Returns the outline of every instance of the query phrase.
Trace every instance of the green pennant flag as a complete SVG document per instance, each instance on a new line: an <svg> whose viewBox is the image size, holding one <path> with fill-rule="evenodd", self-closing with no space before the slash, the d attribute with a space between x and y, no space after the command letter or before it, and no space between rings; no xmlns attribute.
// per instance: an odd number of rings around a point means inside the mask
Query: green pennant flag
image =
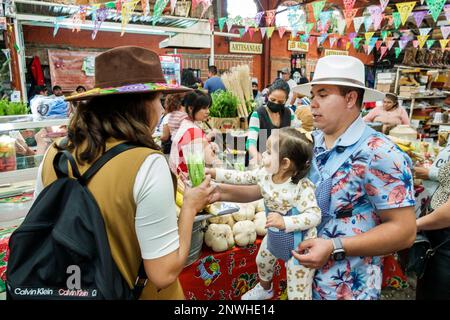
<svg viewBox="0 0 450 320"><path fill-rule="evenodd" d="M105 7L109 9L115 9L116 7L116 6L115 2L107 2L106 4L105 2Z"/></svg>
<svg viewBox="0 0 450 320"><path fill-rule="evenodd" d="M398 29L401 24L401 20L400 13L398 12L393 12L393 16L394 24L395 29Z"/></svg>
<svg viewBox="0 0 450 320"><path fill-rule="evenodd" d="M309 35L315 24L313 23L308 23L306 26L306 31L305 33Z"/></svg>
<svg viewBox="0 0 450 320"><path fill-rule="evenodd" d="M402 50L401 48L397 47L395 49L395 54L396 60L398 58Z"/></svg>
<svg viewBox="0 0 450 320"><path fill-rule="evenodd" d="M426 43L428 49L430 49L433 45L435 41L436 40L427 40Z"/></svg>
<svg viewBox="0 0 450 320"><path fill-rule="evenodd" d="M434 21L437 22L437 21L442 10L446 2L446 0L426 0L428 7Z"/></svg>
<svg viewBox="0 0 450 320"><path fill-rule="evenodd" d="M20 53L20 49L18 45L16 44L18 43L14 43L14 47L17 53Z"/></svg>
<svg viewBox="0 0 450 320"><path fill-rule="evenodd" d="M225 24L227 20L227 17L222 17L218 19L218 21L220 32L222 32Z"/></svg>
<svg viewBox="0 0 450 320"><path fill-rule="evenodd" d="M363 39L360 37L355 37L353 40L353 44L355 49L359 49L360 43L360 41Z"/></svg>
<svg viewBox="0 0 450 320"><path fill-rule="evenodd" d="M241 38L242 38L245 33L245 28L239 28L238 30Z"/></svg>
<svg viewBox="0 0 450 320"><path fill-rule="evenodd" d="M388 35L389 31L381 31L381 33L383 41L385 41Z"/></svg>
<svg viewBox="0 0 450 320"><path fill-rule="evenodd" d="M325 6L326 0L321 0L323 1L320 1L312 3L313 10L315 21L318 21L319 19L320 14Z"/></svg>

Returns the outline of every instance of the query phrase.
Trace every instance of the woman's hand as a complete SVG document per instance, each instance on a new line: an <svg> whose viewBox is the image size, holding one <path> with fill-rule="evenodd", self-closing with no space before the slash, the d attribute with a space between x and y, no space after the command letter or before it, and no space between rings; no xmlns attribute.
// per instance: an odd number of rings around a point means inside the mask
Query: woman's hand
<svg viewBox="0 0 450 320"><path fill-rule="evenodd" d="M273 227L274 227L280 230L284 230L286 228L284 220L282 216L278 213L274 212L270 212L267 217L266 226L266 228Z"/></svg>
<svg viewBox="0 0 450 320"><path fill-rule="evenodd" d="M211 185L211 176L206 175L205 180L198 186L194 188L191 188L186 185L185 187L183 203L183 207L192 208L195 213L197 213L204 209L208 204L210 204L213 197L215 186Z"/></svg>
<svg viewBox="0 0 450 320"><path fill-rule="evenodd" d="M205 168L205 175L210 175L212 179L215 179L216 177L216 169L212 168Z"/></svg>
<svg viewBox="0 0 450 320"><path fill-rule="evenodd" d="M423 167L418 166L414 167L414 177L418 179L422 179L427 180L429 179L429 169L428 169L424 167Z"/></svg>

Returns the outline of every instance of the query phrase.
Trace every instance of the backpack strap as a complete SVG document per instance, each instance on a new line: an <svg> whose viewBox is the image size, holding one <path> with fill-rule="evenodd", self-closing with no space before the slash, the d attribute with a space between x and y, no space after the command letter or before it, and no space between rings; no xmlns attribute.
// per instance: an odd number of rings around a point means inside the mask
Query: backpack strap
<svg viewBox="0 0 450 320"><path fill-rule="evenodd" d="M56 155L53 160L53 166L58 179L61 178L70 176L69 175L68 166L67 161L69 161L71 166L72 172L75 178L80 179L81 175L76 164L76 162L71 153L66 150L62 150L64 151L59 151Z"/></svg>
<svg viewBox="0 0 450 320"><path fill-rule="evenodd" d="M137 145L133 145L128 143L122 143L117 145L110 149L105 153L80 177L78 179L82 184L86 184L95 174L99 170L110 160L121 153L130 149L138 147Z"/></svg>
<svg viewBox="0 0 450 320"><path fill-rule="evenodd" d="M144 262L142 261L140 266L139 269L137 278L135 282L135 285L133 289L133 294L136 300L141 296L142 292L146 285L148 281L148 279L147 275L145 271Z"/></svg>

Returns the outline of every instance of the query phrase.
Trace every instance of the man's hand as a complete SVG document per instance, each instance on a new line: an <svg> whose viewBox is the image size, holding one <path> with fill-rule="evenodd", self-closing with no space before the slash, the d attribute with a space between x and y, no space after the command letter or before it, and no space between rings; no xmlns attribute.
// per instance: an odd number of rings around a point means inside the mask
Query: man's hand
<svg viewBox="0 0 450 320"><path fill-rule="evenodd" d="M418 179L425 179L425 180L429 179L429 169L428 169L424 167L423 167L418 166L414 167L414 177Z"/></svg>
<svg viewBox="0 0 450 320"><path fill-rule="evenodd" d="M323 267L327 262L329 260L334 248L332 242L332 240L320 238L316 238L314 239L309 239L302 242L299 244L297 251L293 250L292 253L295 258L303 265L306 267L314 269L319 269Z"/></svg>
<svg viewBox="0 0 450 320"><path fill-rule="evenodd" d="M270 212L267 217L266 224L266 228L273 227L274 227L280 230L284 230L286 228L284 220L282 216L278 213L274 212Z"/></svg>

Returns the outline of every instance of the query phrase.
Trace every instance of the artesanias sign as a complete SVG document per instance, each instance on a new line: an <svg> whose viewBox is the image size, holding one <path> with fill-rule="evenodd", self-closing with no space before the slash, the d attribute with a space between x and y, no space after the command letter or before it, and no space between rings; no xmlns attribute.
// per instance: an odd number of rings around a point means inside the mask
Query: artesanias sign
<svg viewBox="0 0 450 320"><path fill-rule="evenodd" d="M230 42L230 53L241 53L258 54L262 54L263 45L259 43L255 43L235 42Z"/></svg>

